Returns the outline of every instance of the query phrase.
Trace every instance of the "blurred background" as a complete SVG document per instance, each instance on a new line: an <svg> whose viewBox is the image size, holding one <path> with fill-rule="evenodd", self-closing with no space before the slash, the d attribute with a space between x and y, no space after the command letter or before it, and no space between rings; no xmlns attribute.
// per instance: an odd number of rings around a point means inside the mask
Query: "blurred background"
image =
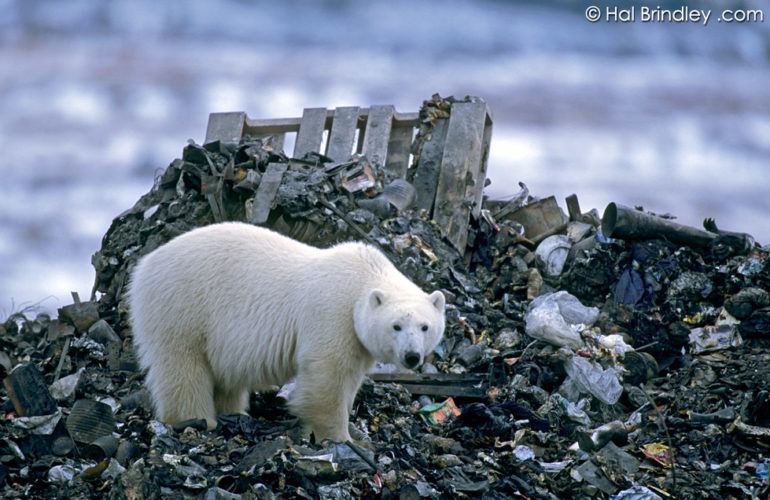
<svg viewBox="0 0 770 500"><path fill-rule="evenodd" d="M536 197L555 195L563 208L566 195L577 193L583 212L615 202L677 216L679 222L699 227L704 217L714 217L720 228L752 233L760 243L770 244L770 21L727 24L715 21L723 8L757 8L770 16L766 1L689 1L687 7L713 9L710 25L639 22L629 23L587 22L584 12L588 5L641 6L647 2L430 0L264 2L240 0L72 0L68 1L0 0L0 209L0 319L29 305L46 312L71 303L70 290L88 298L95 275L90 261L111 221L152 187L154 176L180 155L188 139L202 143L210 111L246 111L251 118L298 117L304 107L391 104L400 112L414 111L433 94L484 97L495 118L489 163L487 196L498 199L513 196L522 180ZM662 8L679 8L683 2L660 2Z"/></svg>

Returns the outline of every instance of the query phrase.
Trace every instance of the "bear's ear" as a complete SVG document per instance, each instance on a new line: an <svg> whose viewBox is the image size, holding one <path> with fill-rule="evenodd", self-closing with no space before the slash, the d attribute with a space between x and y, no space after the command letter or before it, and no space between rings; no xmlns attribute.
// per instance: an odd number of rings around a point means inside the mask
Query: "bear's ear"
<svg viewBox="0 0 770 500"><path fill-rule="evenodd" d="M375 289L371 291L369 299L370 307L375 308L383 304L385 300L384 295L382 291L378 289Z"/></svg>
<svg viewBox="0 0 770 500"><path fill-rule="evenodd" d="M430 294L429 297L435 308L443 313L445 306L445 298L442 292L437 290Z"/></svg>

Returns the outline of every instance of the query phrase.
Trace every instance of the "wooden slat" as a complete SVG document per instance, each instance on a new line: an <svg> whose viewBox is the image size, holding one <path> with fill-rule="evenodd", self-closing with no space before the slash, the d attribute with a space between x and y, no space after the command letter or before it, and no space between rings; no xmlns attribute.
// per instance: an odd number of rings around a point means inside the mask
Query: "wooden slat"
<svg viewBox="0 0 770 500"><path fill-rule="evenodd" d="M579 219L581 214L581 211L577 195L573 193L566 198L566 203L568 210L569 217L570 221L575 221Z"/></svg>
<svg viewBox="0 0 770 500"><path fill-rule="evenodd" d="M325 128L330 130L326 154L336 161L346 161L352 151L358 123L367 123L357 146L372 163L385 168L396 177L404 178L407 171L413 128L419 125L419 115L415 113L397 114L392 104L367 108L341 107L331 111L321 107L304 109L302 118L288 118L264 120L251 120L243 113L214 113L210 115L206 141L236 142L245 134L261 137L272 134L278 141L274 143L278 149L286 132L297 131L293 157L301 157L308 152L320 152ZM432 217L443 229L446 236L463 253L465 249L468 222L471 215L478 215L480 209L492 128L492 120L485 103L480 100L473 102L460 102L453 104L449 120L438 120L431 138L424 143L414 180L417 207L432 211ZM257 216L265 216L257 203ZM268 201L272 202L274 192Z"/></svg>
<svg viewBox="0 0 770 500"><path fill-rule="evenodd" d="M461 254L464 254L467 240L467 228L471 212L478 210L474 205L476 192L484 186L477 186L485 180L479 176L482 166L483 154L482 145L487 115L486 102L459 102L452 105L436 195L433 212L433 218L439 225L447 237Z"/></svg>
<svg viewBox="0 0 770 500"><path fill-rule="evenodd" d="M484 399L486 395L485 391L479 388L464 386L438 385L406 384L402 386L412 394L449 397L462 397L480 399Z"/></svg>
<svg viewBox="0 0 770 500"><path fill-rule="evenodd" d="M340 162L349 160L352 152L356 131L359 112L359 107L340 107L335 110L333 122L328 141L326 155L335 161Z"/></svg>
<svg viewBox="0 0 770 500"><path fill-rule="evenodd" d="M204 145L218 140L227 143L238 143L243 134L244 126L246 119L246 113L242 112L227 112L223 113L210 113Z"/></svg>
<svg viewBox="0 0 770 500"><path fill-rule="evenodd" d="M394 124L392 130L388 148L386 164L386 170L391 173L397 178L405 178L408 167L409 155L410 155L413 130L413 126L397 126Z"/></svg>
<svg viewBox="0 0 770 500"><path fill-rule="evenodd" d="M419 383L442 384L478 384L487 379L486 374L468 373L461 374L447 373L421 373L398 372L394 373L373 373L368 375L373 381L404 383Z"/></svg>
<svg viewBox="0 0 770 500"><path fill-rule="evenodd" d="M296 117L294 118L255 119L247 119L245 124L244 133L253 134L251 135L271 134L291 132L298 132L302 118Z"/></svg>
<svg viewBox="0 0 770 500"><path fill-rule="evenodd" d="M268 134L291 132L297 132L301 122L301 118L294 118L246 119L244 133L248 133L253 135ZM400 126L408 126L415 127L419 126L419 113L396 113L394 115L394 121ZM359 119L367 120L370 112L369 108L359 108ZM327 110L327 121L333 119L335 110Z"/></svg>
<svg viewBox="0 0 770 500"><path fill-rule="evenodd" d="M215 222L223 222L226 217L222 200L221 190L222 184L222 178L216 175L206 176L201 177L202 186L202 190L209 191L205 195L210 206Z"/></svg>
<svg viewBox="0 0 770 500"><path fill-rule="evenodd" d="M284 173L287 169L287 163L269 163L267 168L256 191L249 220L253 224L264 224L267 220Z"/></svg>
<svg viewBox="0 0 770 500"><path fill-rule="evenodd" d="M394 110L393 105L382 105L378 106L371 106L366 126L364 142L362 153L366 156L369 161L379 166L385 166L386 162L388 145L393 120Z"/></svg>
<svg viewBox="0 0 770 500"><path fill-rule="evenodd" d="M210 113L205 143L221 140L225 142L237 142L246 133L257 137L261 136L283 134L287 132L295 132L299 130L302 118L295 117L291 118L249 119L244 112L227 112L223 113ZM399 127L419 127L419 113L393 113L393 119ZM359 119L368 120L370 113L370 108L360 108L359 113ZM327 122L333 119L335 110L327 110L326 115Z"/></svg>
<svg viewBox="0 0 770 500"><path fill-rule="evenodd" d="M484 130L481 147L481 156L477 178L472 190L474 203L472 211L474 217L479 217L482 204L483 191L487 175L487 169L492 130L492 121L490 112L484 104L485 111Z"/></svg>
<svg viewBox="0 0 770 500"><path fill-rule="evenodd" d="M438 373L432 374L408 373L377 373L368 375L373 381L386 383L390 382L400 384L413 394L423 395L477 398L486 398L487 377L482 374L469 373L465 374Z"/></svg>
<svg viewBox="0 0 770 500"><path fill-rule="evenodd" d="M320 149L324 131L327 113L326 108L308 108L303 111L303 115L297 135L293 155L293 157L298 158L309 152L320 152Z"/></svg>
<svg viewBox="0 0 770 500"><path fill-rule="evenodd" d="M427 210L430 213L433 209L441 166L443 152L448 124L448 119L442 119L437 120L429 139L424 141L413 180L413 184L416 192L415 203L415 208Z"/></svg>

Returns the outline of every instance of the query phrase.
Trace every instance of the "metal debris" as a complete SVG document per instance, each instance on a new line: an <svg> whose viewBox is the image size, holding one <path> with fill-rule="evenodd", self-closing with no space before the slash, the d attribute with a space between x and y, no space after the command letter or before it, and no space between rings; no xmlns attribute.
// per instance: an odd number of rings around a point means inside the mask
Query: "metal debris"
<svg viewBox="0 0 770 500"><path fill-rule="evenodd" d="M687 230L686 240L673 236L683 229L615 205L601 224L594 212L581 213L576 196L570 197L568 219L553 199L537 200L526 187L510 202L486 202L468 227L466 251L460 252L411 196L387 187L412 185L424 192L427 178L410 172L399 182L379 163L358 155L347 160L309 153L291 160L264 138L245 136L236 143L189 144L136 204L114 220L92 260L97 274L92 299L61 308L58 318L17 313L0 322L0 371L5 380L0 423L0 496L46 498L104 497L117 498L437 498L477 496L483 498L767 498L767 449L770 444L770 294L770 247L761 247L746 235L718 230L712 220L704 234ZM136 260L178 234L220 220L253 220L313 245L326 246L351 238L375 242L404 273L426 289L442 289L447 297L447 336L419 373L375 374L365 383L352 407L351 431L356 443L312 442L286 410L285 399L271 391L252 395L248 415L222 414L214 431L193 420L173 427L155 421L135 362L124 302L127 277ZM436 97L425 104L413 153L428 160L442 157L430 135L440 136L453 102ZM564 242L561 268L535 252L553 234ZM629 230L622 217L666 228L664 233ZM29 417L45 420L45 433L37 432ZM370 209L378 198L387 202L385 208Z"/></svg>

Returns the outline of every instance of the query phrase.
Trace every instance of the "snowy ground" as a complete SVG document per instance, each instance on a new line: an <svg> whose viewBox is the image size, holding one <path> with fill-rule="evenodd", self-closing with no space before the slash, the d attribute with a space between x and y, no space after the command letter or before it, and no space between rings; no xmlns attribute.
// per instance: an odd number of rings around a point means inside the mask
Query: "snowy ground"
<svg viewBox="0 0 770 500"><path fill-rule="evenodd" d="M704 217L714 217L721 228L752 233L762 244L770 243L770 92L770 18L763 23L693 25L587 22L582 10L563 8L558 0L542 3L464 0L417 2L402 0L383 2L326 1L300 2L82 0L67 2L0 0L0 168L0 319L21 307L36 304L48 312L68 303L71 289L87 297L94 278L90 260L111 220L151 187L154 174L180 155L188 138L202 142L209 112L241 110L256 118L300 116L304 107L393 103L399 111L415 111L429 95L479 95L488 101L495 118L487 194L496 199L514 194L521 180L538 196L578 194L583 209L603 209L611 201L677 215L682 223L699 226ZM730 1L697 2L719 10Z"/></svg>

